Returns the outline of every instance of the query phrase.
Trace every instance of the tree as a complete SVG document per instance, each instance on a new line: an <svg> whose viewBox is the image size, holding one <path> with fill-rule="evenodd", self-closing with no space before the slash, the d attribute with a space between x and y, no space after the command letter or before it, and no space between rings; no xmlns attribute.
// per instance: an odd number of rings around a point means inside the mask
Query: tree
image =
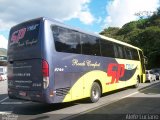
<svg viewBox="0 0 160 120"><path fill-rule="evenodd" d="M148 69L156 67L160 67L160 62L158 61L160 56L160 51L157 50L160 50L160 6L155 13L147 18L143 19L138 19L140 20L130 22L125 24L122 28L110 27L103 30L100 34L120 40L131 44L140 48L144 51L145 56L149 57L148 58Z"/></svg>

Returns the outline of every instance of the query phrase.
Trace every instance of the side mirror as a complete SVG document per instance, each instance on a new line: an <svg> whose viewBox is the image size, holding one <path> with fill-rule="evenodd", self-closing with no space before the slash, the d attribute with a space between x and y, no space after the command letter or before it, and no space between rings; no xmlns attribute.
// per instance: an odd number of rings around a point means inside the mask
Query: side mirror
<svg viewBox="0 0 160 120"><path fill-rule="evenodd" d="M144 64L148 64L148 60L146 56L144 56Z"/></svg>

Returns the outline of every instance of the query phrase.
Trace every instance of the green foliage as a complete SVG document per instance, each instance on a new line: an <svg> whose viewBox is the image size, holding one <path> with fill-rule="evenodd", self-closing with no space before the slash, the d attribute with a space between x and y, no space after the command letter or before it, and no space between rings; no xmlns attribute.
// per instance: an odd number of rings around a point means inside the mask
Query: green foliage
<svg viewBox="0 0 160 120"><path fill-rule="evenodd" d="M122 35L128 33L132 31L136 28L137 24L136 21L135 21L128 23L124 25L123 26L118 32L118 35Z"/></svg>
<svg viewBox="0 0 160 120"><path fill-rule="evenodd" d="M100 33L100 34L110 37L116 36L117 33L120 29L117 27L110 27L106 29L103 29L105 30Z"/></svg>
<svg viewBox="0 0 160 120"><path fill-rule="evenodd" d="M150 17L145 19L141 19L137 21L133 21L126 24L121 27L123 28L110 27L103 30L100 34L120 40L128 43L141 48L144 52L145 56L149 57L148 58L149 63L147 67L150 69L151 68L156 67L160 67L159 56L160 58L160 7L159 7L156 14L154 14Z"/></svg>

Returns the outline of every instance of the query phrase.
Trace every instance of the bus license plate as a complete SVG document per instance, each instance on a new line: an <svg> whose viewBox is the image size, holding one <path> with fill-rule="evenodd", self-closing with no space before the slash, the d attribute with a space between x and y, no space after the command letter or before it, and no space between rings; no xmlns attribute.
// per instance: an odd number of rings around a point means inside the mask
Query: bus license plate
<svg viewBox="0 0 160 120"><path fill-rule="evenodd" d="M19 92L19 95L24 96L26 96L26 92Z"/></svg>

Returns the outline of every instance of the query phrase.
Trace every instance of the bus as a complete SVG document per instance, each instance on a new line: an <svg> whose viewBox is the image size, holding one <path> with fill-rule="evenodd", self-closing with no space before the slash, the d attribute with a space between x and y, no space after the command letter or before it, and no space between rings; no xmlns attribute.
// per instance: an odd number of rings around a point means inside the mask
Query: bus
<svg viewBox="0 0 160 120"><path fill-rule="evenodd" d="M79 29L75 28L69 26L56 21L49 18L42 17L36 19L30 20L19 24L11 28L9 36L8 49L8 63L7 67L8 73L8 97L15 99L21 99L44 103L53 103L68 102L80 99L87 98L92 102L97 102L103 93L119 89L130 86L138 87L139 83L145 82L145 73L144 56L142 50L136 47L126 43L110 38L106 37L93 33L85 32Z"/></svg>

